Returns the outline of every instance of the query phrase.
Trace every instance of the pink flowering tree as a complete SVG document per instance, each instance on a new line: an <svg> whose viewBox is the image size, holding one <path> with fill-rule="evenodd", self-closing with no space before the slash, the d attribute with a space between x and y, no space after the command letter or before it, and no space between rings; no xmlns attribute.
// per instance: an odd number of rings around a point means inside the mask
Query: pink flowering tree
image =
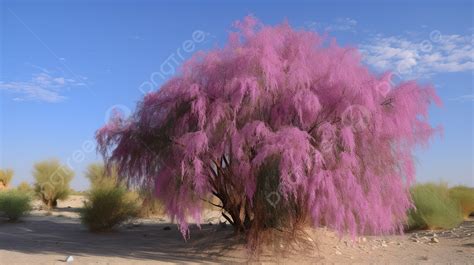
<svg viewBox="0 0 474 265"><path fill-rule="evenodd" d="M276 26L264 26L252 16L234 24L236 30L230 34L227 45L222 48L197 53L185 63L179 73L155 92L147 94L130 118L115 117L97 133L99 148L108 164L116 164L122 176L131 184L153 188L157 197L165 203L167 212L174 219L185 237L189 235L188 223L201 221L201 211L206 199L212 194L220 200L224 216L238 232L257 237L260 232L272 228L292 230L302 224L310 224L315 227L325 225L338 231L352 234L397 232L403 228L407 211L412 206L407 187L413 182L415 173L413 150L418 145L425 146L436 131L427 121L428 109L432 101L440 104L433 88L410 81L391 86L389 73L378 77L361 63L361 56L357 49L338 46L335 42L312 32L292 29L287 23Z"/></svg>

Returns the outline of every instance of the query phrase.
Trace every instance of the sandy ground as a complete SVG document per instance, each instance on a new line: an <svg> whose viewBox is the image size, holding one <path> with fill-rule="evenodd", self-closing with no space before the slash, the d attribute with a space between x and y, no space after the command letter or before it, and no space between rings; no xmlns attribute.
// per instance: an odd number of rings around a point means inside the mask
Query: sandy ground
<svg viewBox="0 0 474 265"><path fill-rule="evenodd" d="M232 227L219 225L215 213L208 213L208 222L215 223L202 225L201 229L192 226L191 239L185 242L174 224L165 219L141 219L125 225L110 233L96 234L90 233L80 223L77 210L81 207L83 198L79 196L73 196L68 200L60 203L58 209L50 214L42 210L35 210L19 223L8 223L0 218L0 264L65 264L64 260L71 254L74 258L73 264L150 264L173 263L185 264L200 263L211 263L296 264L335 264L474 264L474 220L466 221L460 228L444 231L427 231L394 236L370 236L357 238L356 242L344 238L340 239L335 233L323 229L309 230L307 237L307 246L304 250L289 248L275 240L259 257L250 257L241 243L232 234Z"/></svg>

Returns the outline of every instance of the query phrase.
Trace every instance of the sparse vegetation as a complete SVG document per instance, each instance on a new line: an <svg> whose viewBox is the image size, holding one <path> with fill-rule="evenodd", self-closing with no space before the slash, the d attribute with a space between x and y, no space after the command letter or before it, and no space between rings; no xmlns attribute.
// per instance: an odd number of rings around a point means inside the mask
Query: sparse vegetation
<svg viewBox="0 0 474 265"><path fill-rule="evenodd" d="M14 171L9 169L0 169L0 190L7 189L13 177L14 173Z"/></svg>
<svg viewBox="0 0 474 265"><path fill-rule="evenodd" d="M32 186L28 183L24 181L17 186L16 190L17 190L21 193L30 195L30 196L34 194L34 190Z"/></svg>
<svg viewBox="0 0 474 265"><path fill-rule="evenodd" d="M17 190L6 191L0 192L0 211L11 221L17 221L21 217L26 214L31 210L31 197L29 194L21 192Z"/></svg>
<svg viewBox="0 0 474 265"><path fill-rule="evenodd" d="M82 196L87 195L87 192L85 191L79 191L72 189L70 189L70 194L68 195L77 195Z"/></svg>
<svg viewBox="0 0 474 265"><path fill-rule="evenodd" d="M69 189L70 182L74 176L74 172L67 167L61 164L56 160L49 160L51 161L46 161L35 164L33 174L35 178L34 190L36 194L47 207L51 209L57 206L57 201L66 199L70 192L70 187Z"/></svg>
<svg viewBox="0 0 474 265"><path fill-rule="evenodd" d="M408 218L408 229L428 229L451 228L459 225L462 221L461 209L457 201L450 197L450 191L447 184L441 183L437 184L433 183L428 183L424 184L418 184L411 188L411 193L416 209L410 210Z"/></svg>
<svg viewBox="0 0 474 265"><path fill-rule="evenodd" d="M134 193L128 192L124 187L120 186L121 187L106 187L93 189L88 195L88 201L85 202L84 207L81 211L81 222L88 227L90 231L97 232L107 231L111 230L118 225L128 220L137 216L139 209L137 202L138 199Z"/></svg>
<svg viewBox="0 0 474 265"><path fill-rule="evenodd" d="M142 188L139 193L139 196L141 200L141 204L139 214L140 217L150 217L163 216L165 213L165 209L163 203L155 196L151 190Z"/></svg>
<svg viewBox="0 0 474 265"><path fill-rule="evenodd" d="M458 202L462 210L462 213L464 218L468 218L469 215L474 214L474 188L463 186L455 186L450 189L449 192L451 198Z"/></svg>
<svg viewBox="0 0 474 265"><path fill-rule="evenodd" d="M201 218L205 198L212 194L219 198L223 216L233 227L235 232L245 236L249 249L256 250L259 246L265 231L275 230L288 232L287 242L295 239L298 231L307 226L323 226L354 235L364 233L383 234L399 230L410 206L408 189L402 179L414 177L412 151L420 145L426 146L438 130L432 127L427 114L432 103L442 104L433 88L414 82L398 84L390 88L390 94L381 93L379 88L386 85L390 75L382 77L374 73L363 63L356 49L326 44L328 39L312 32L293 29L287 22L276 26L266 26L253 16L235 23L236 28L225 47L206 51L183 63L183 71L144 97L129 118L117 113L111 117L110 122L97 131L98 149L104 157L106 165L117 165L120 175L129 183L147 186L163 201L168 215L176 221L184 238L189 236L189 221ZM275 175L263 174L268 166Z"/></svg>
<svg viewBox="0 0 474 265"><path fill-rule="evenodd" d="M88 168L86 172L86 176L90 181L92 189L94 189L100 187L114 187L118 185L119 184L119 180L116 168L112 167L110 171L108 172L104 166L103 164L97 163L96 164L92 164L88 166Z"/></svg>

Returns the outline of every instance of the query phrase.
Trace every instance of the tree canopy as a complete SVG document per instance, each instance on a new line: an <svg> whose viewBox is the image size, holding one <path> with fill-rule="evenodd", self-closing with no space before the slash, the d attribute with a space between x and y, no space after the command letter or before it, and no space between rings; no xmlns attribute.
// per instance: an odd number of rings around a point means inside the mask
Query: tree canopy
<svg viewBox="0 0 474 265"><path fill-rule="evenodd" d="M297 222L310 221L313 226L325 225L342 232L357 233L386 233L399 231L406 220L406 214L411 205L408 187L415 177L413 150L417 145L426 146L436 130L428 123L428 109L432 101L441 104L432 87L412 81L391 85L390 73L375 75L361 61L361 55L356 48L339 46L335 40L310 31L296 30L286 23L275 26L266 26L251 16L235 23L227 44L223 47L197 53L183 65L181 71L157 90L146 95L134 114L128 119L117 116L96 133L99 147L107 163L116 163L120 175L131 183L153 187L158 197L165 203L167 212L177 221L183 235L188 236L188 224L193 219L200 223L203 198L212 193L221 200L225 215L238 231L258 231L271 227L293 227ZM389 85L390 90L380 89Z"/></svg>

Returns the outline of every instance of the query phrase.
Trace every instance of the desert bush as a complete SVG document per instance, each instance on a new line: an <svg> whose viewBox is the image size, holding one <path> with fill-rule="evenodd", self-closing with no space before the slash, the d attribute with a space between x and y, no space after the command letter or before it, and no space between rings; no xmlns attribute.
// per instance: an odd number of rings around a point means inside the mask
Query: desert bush
<svg viewBox="0 0 474 265"><path fill-rule="evenodd" d="M29 194L21 192L17 190L6 191L0 192L0 212L3 212L6 217L11 221L15 221L24 215L28 213L31 209L31 197Z"/></svg>
<svg viewBox="0 0 474 265"><path fill-rule="evenodd" d="M100 188L109 187L111 188L119 186L125 187L125 183L119 178L116 167L112 166L110 169L105 168L103 164L96 163L88 166L86 173L86 177L90 180L92 190ZM163 215L164 207L162 203L154 196L152 191L148 189L139 188L137 192L129 191L135 194L130 196L138 196L140 203L140 209L138 215L141 217L146 217L159 216Z"/></svg>
<svg viewBox="0 0 474 265"><path fill-rule="evenodd" d="M0 169L0 190L8 188L9 185L13 177L14 172L12 171L14 170L6 169Z"/></svg>
<svg viewBox="0 0 474 265"><path fill-rule="evenodd" d="M147 189L141 188L138 193L138 195L141 201L140 208L138 215L141 217L160 217L164 215L165 213L165 209L164 205L161 200L160 200L154 196L153 191L149 189Z"/></svg>
<svg viewBox="0 0 474 265"><path fill-rule="evenodd" d="M425 183L427 184L417 184L411 188L411 193L415 209L410 210L409 214L408 223L409 229L428 229L451 228L459 225L462 221L462 216L460 206L457 201L451 198L447 184Z"/></svg>
<svg viewBox="0 0 474 265"><path fill-rule="evenodd" d="M92 189L87 196L87 200L84 205L84 207L81 211L81 222L88 227L90 231L96 232L107 231L111 230L116 226L128 220L137 216L139 209L137 202L137 197L133 195L135 194L128 192L124 187L121 186L117 187L107 187Z"/></svg>
<svg viewBox="0 0 474 265"><path fill-rule="evenodd" d="M464 218L468 218L469 215L474 214L474 188L463 186L456 186L451 188L450 187L449 194L452 199L453 199L458 202L461 207Z"/></svg>
<svg viewBox="0 0 474 265"><path fill-rule="evenodd" d="M101 187L113 187L117 186L120 182L117 172L116 168L112 167L108 171L104 166L104 165L99 163L95 163L88 166L87 170L85 175L89 180L91 184L91 188L93 189Z"/></svg>
<svg viewBox="0 0 474 265"><path fill-rule="evenodd" d="M33 173L35 180L34 186L34 190L36 194L47 207L51 209L57 206L57 201L66 199L70 193L70 189L69 185L75 173L67 167L63 165L62 166L58 160L49 160L51 161L46 161L35 164Z"/></svg>
<svg viewBox="0 0 474 265"><path fill-rule="evenodd" d="M32 186L27 182L26 181L22 181L16 188L16 190L20 192L20 193L32 195L34 194L34 190Z"/></svg>
<svg viewBox="0 0 474 265"><path fill-rule="evenodd" d="M292 29L287 23L273 27L264 25L252 17L236 22L236 31L231 33L228 44L224 47L198 53L185 63L179 74L172 78L157 90L147 94L128 120L117 115L97 133L98 146L107 164L117 164L119 174L131 183L148 187L163 201L168 214L176 220L184 237L189 237L188 221L190 216L200 221L204 198L214 195L221 201L224 215L237 232L246 235L249 242L258 242L262 231L275 229L293 231L305 223L317 226L326 225L341 232L358 233L387 233L402 230L410 205L408 186L412 184L415 172L412 151L419 145L426 145L436 131L428 122L428 110L432 102L440 103L433 88L410 81L391 85L390 74L380 76L372 73L361 61L359 52L353 48L342 47L313 32Z"/></svg>

